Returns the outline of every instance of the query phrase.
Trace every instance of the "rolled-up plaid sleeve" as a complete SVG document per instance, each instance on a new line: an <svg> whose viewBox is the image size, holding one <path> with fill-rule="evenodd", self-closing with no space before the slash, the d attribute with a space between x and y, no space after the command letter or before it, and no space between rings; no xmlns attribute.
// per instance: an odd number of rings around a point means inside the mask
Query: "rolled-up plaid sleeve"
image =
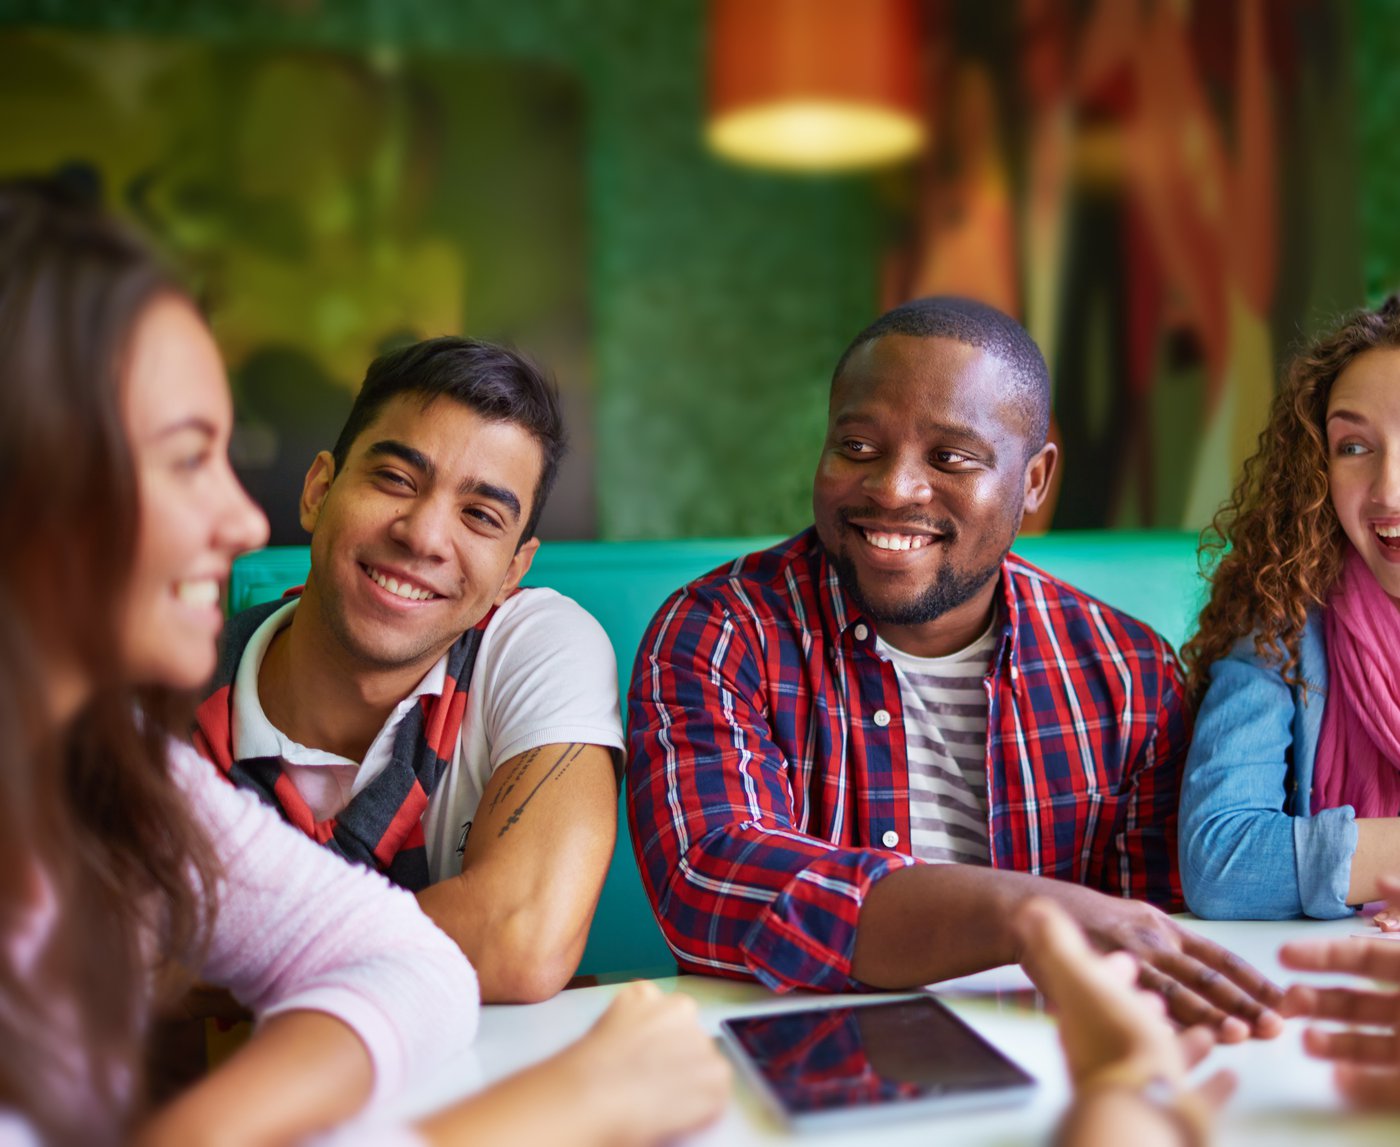
<svg viewBox="0 0 1400 1147"><path fill-rule="evenodd" d="M849 972L860 908L871 886L886 874L916 861L895 851L834 843L807 833L808 796L801 788L801 774L772 738L773 711L803 687L800 666L785 662L797 652L788 643L764 643L760 621L736 613L713 589L692 585L671 596L656 615L639 648L629 698L628 815L643 882L667 941L685 970L754 979L777 991L801 988L835 992L857 987Z"/></svg>

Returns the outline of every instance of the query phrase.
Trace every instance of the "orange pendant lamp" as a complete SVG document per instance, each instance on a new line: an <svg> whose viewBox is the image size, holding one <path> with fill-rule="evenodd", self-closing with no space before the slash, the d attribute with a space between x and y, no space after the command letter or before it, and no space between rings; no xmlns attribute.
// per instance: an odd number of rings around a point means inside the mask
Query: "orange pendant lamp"
<svg viewBox="0 0 1400 1147"><path fill-rule="evenodd" d="M920 46L917 0L710 0L710 105L705 139L712 150L727 159L753 166L814 172L851 170L892 164L918 153L924 138L919 70Z"/></svg>

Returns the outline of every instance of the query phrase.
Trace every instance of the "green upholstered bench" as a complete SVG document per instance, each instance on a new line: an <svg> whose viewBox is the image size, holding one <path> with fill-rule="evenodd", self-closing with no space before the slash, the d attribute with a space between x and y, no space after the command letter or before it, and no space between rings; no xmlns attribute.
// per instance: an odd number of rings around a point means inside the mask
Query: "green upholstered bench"
<svg viewBox="0 0 1400 1147"><path fill-rule="evenodd" d="M549 542L541 547L525 584L547 585L575 599L596 617L608 633L616 650L623 697L640 637L662 599L683 583L741 554L764 546L777 539L752 538L629 542ZM1064 532L1021 539L1015 548L1019 555L1150 624L1178 647L1194 625L1204 588L1196 573L1196 535L1182 532ZM662 967L674 964L644 895L623 818L613 859L580 968L580 974L603 974ZM280 596L286 588L303 583L310 563L307 547L276 547L245 555L236 562L229 591L232 612Z"/></svg>

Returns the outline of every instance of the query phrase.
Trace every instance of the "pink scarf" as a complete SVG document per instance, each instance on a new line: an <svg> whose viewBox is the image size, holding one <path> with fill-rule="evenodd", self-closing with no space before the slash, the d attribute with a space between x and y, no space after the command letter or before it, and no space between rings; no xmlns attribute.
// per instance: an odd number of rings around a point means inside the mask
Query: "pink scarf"
<svg viewBox="0 0 1400 1147"><path fill-rule="evenodd" d="M1358 553L1348 544L1342 576L1332 594L1324 618L1329 684L1316 759L1312 811L1351 805L1357 817L1392 817L1400 814L1400 606L1384 592Z"/></svg>

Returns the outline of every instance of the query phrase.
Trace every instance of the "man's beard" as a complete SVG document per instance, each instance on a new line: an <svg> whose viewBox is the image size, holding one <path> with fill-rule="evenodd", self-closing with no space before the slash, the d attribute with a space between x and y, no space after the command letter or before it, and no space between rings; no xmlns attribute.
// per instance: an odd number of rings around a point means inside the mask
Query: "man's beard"
<svg viewBox="0 0 1400 1147"><path fill-rule="evenodd" d="M934 581L913 597L886 607L879 607L868 599L861 589L855 564L845 546L827 553L843 587L862 614L877 624L908 626L932 622L970 599L998 574L1009 547L994 563L985 568L969 572L959 572L946 563L940 567Z"/></svg>

